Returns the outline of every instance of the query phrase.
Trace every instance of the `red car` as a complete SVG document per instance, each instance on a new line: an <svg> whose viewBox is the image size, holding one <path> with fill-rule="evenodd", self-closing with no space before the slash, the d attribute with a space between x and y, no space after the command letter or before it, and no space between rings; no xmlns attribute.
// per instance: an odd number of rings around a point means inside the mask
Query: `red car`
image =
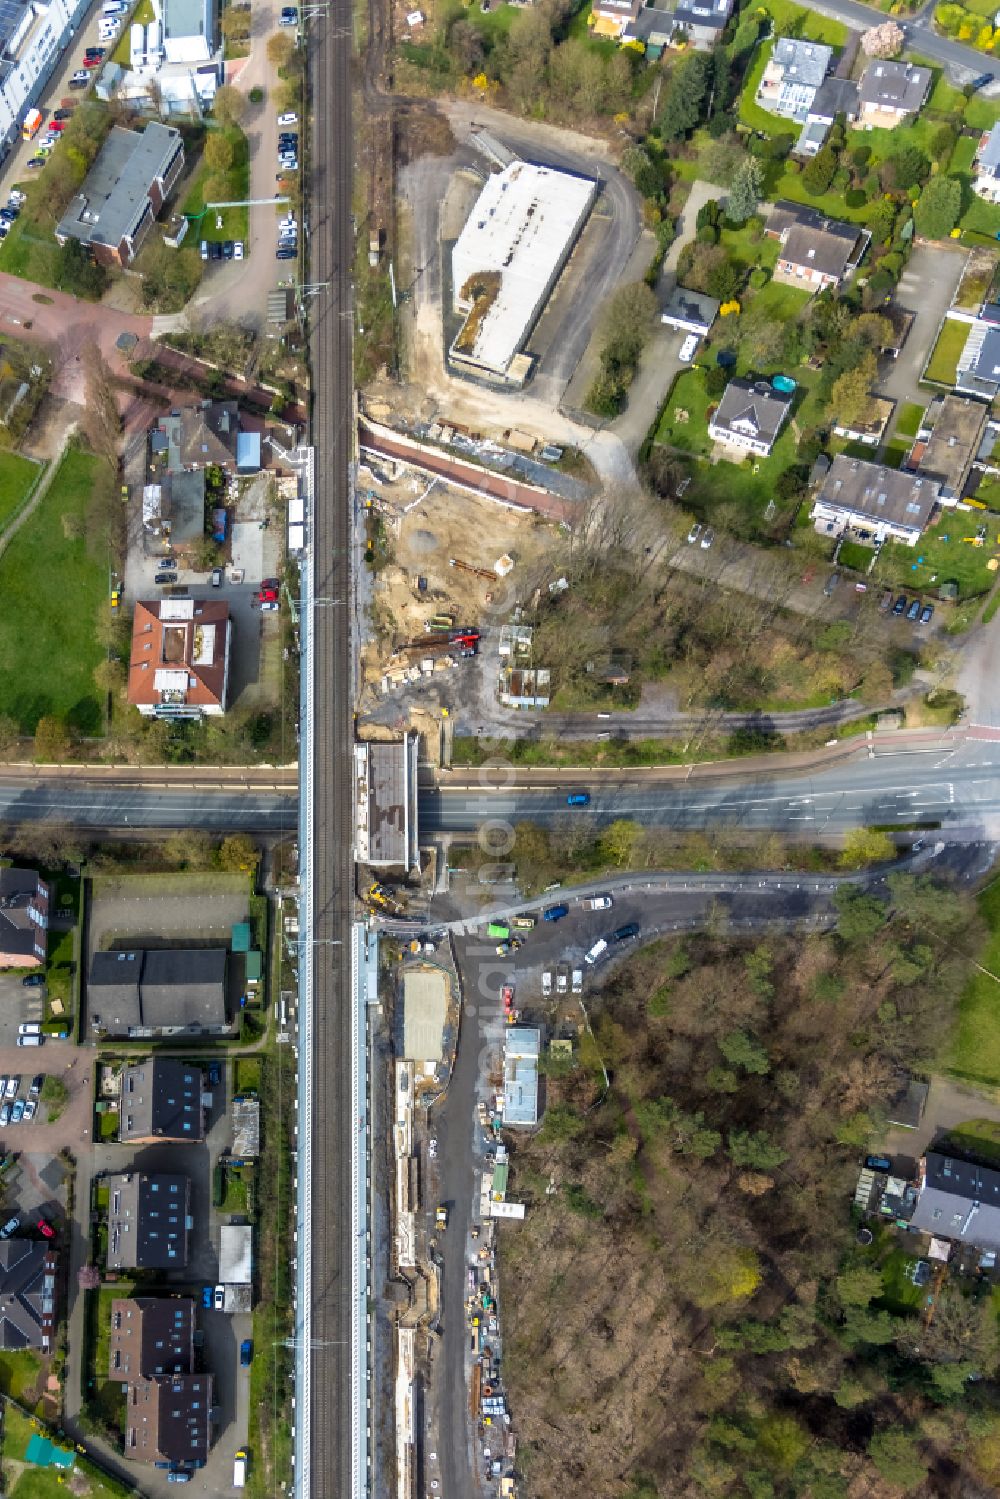
<svg viewBox="0 0 1000 1499"><path fill-rule="evenodd" d="M39 1230L46 1239L51 1239L55 1237L55 1229L44 1219L39 1219L37 1225Z"/></svg>
<svg viewBox="0 0 1000 1499"><path fill-rule="evenodd" d="M64 131L66 127L66 121L54 119L49 124L49 130L53 133L58 134Z"/></svg>
<svg viewBox="0 0 1000 1499"><path fill-rule="evenodd" d="M258 600L261 603L269 603L277 601L278 597L277 590L270 588L262 588L259 593Z"/></svg>
<svg viewBox="0 0 1000 1499"><path fill-rule="evenodd" d="M100 49L99 53L88 55L83 59L83 67L89 69L95 68L100 65L103 55L103 49Z"/></svg>

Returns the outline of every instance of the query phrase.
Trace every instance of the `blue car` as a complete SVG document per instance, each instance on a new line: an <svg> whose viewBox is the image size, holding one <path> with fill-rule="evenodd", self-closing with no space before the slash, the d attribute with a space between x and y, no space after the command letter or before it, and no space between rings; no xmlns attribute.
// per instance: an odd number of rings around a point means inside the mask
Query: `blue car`
<svg viewBox="0 0 1000 1499"><path fill-rule="evenodd" d="M591 799L589 793L581 792L569 794L566 799L568 806L585 806L589 804Z"/></svg>
<svg viewBox="0 0 1000 1499"><path fill-rule="evenodd" d="M543 919L546 921L555 922L563 918L569 914L569 907L565 904L556 904L546 908L543 912Z"/></svg>
<svg viewBox="0 0 1000 1499"><path fill-rule="evenodd" d="M252 1361L252 1341L248 1339L242 1341L240 1348L240 1362L242 1367L249 1367Z"/></svg>
<svg viewBox="0 0 1000 1499"><path fill-rule="evenodd" d="M212 1309L213 1305L214 1287L210 1285L203 1287L201 1298L203 1308L208 1309Z"/></svg>

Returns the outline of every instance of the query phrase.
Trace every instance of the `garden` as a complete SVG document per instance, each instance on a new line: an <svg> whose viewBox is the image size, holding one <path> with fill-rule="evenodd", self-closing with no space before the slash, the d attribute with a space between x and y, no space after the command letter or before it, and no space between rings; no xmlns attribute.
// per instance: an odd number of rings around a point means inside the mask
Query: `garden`
<svg viewBox="0 0 1000 1499"><path fill-rule="evenodd" d="M923 376L928 381L952 387L955 382L958 361L968 340L970 324L947 317L943 323Z"/></svg>
<svg viewBox="0 0 1000 1499"><path fill-rule="evenodd" d="M0 450L0 531L4 528L28 497L39 475L39 465L34 461L5 450Z"/></svg>
<svg viewBox="0 0 1000 1499"><path fill-rule="evenodd" d="M208 202L245 202L249 196L249 152L247 138L237 124L211 128L205 137L201 161L188 186L180 211L192 221L191 232L194 239L248 241L248 209L244 206L215 211L205 208Z"/></svg>

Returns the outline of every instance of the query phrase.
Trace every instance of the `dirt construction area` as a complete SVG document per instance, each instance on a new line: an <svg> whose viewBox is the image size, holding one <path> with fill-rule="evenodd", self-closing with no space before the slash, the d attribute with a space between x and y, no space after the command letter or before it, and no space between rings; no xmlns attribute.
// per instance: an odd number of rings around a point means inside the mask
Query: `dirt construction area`
<svg viewBox="0 0 1000 1499"><path fill-rule="evenodd" d="M446 628L446 618L456 626L474 628L484 633L508 619L515 601L524 597L525 575L531 576L553 537L553 527L540 517L460 491L411 471L395 482L380 485L377 503L385 565L378 570L374 585L373 614L378 628L362 659L368 704L406 681L458 671L476 664L461 657L460 648L447 649L420 641Z"/></svg>

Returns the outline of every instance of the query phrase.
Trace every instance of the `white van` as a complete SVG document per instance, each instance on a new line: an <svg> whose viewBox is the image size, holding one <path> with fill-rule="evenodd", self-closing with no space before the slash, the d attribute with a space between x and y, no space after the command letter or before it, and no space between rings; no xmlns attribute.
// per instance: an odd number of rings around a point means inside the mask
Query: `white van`
<svg viewBox="0 0 1000 1499"><path fill-rule="evenodd" d="M24 1022L19 1025L18 1032L19 1036L23 1037L30 1036L37 1036L41 1034L41 1024L38 1022Z"/></svg>
<svg viewBox="0 0 1000 1499"><path fill-rule="evenodd" d="M585 955L585 962L592 967L598 960L608 949L608 944L606 940L602 938L597 941Z"/></svg>
<svg viewBox="0 0 1000 1499"><path fill-rule="evenodd" d="M40 1047L43 1043L44 1037L39 1034L29 1034L27 1035L19 1035L17 1039L17 1045L20 1047Z"/></svg>

